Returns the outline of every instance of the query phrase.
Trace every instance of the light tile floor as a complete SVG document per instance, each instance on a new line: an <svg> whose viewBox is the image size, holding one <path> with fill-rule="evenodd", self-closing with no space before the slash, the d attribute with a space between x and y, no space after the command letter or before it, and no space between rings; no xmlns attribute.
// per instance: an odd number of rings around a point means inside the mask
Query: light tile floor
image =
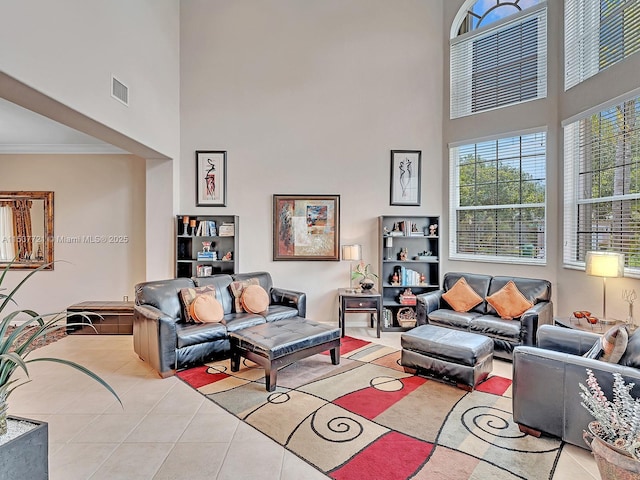
<svg viewBox="0 0 640 480"><path fill-rule="evenodd" d="M10 398L10 414L49 422L49 463L51 480L143 479L272 480L310 480L328 478L296 456L214 404L176 378L161 379L133 352L131 336L70 336L36 351L33 356L56 356L76 361L98 373L117 391L123 402L124 408L105 390L87 377L65 366L47 363L33 363L30 369L32 381L16 390ZM573 446L565 446L553 480L575 479L600 479L596 466L589 452ZM400 348L400 333L386 332L378 340L372 328L348 328L348 335ZM511 363L494 361L494 373L511 378Z"/></svg>

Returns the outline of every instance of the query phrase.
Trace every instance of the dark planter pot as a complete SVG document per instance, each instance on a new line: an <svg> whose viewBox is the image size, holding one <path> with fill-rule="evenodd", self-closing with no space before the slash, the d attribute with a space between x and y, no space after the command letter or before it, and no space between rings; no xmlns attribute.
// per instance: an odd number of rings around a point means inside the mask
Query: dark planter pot
<svg viewBox="0 0 640 480"><path fill-rule="evenodd" d="M36 427L0 446L0 474L1 478L14 479L48 480L48 423L19 417L9 416L9 419L25 421L35 424Z"/></svg>

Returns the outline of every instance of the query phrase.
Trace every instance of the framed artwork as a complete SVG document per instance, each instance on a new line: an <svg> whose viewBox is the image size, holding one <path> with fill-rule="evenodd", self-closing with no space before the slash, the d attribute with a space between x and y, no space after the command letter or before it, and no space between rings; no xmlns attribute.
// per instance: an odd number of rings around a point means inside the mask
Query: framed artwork
<svg viewBox="0 0 640 480"><path fill-rule="evenodd" d="M421 200L421 151L417 150L391 150L391 157L390 196L390 205L409 206L420 206Z"/></svg>
<svg viewBox="0 0 640 480"><path fill-rule="evenodd" d="M339 261L340 195L273 195L273 261L286 260L306 260Z"/></svg>
<svg viewBox="0 0 640 480"><path fill-rule="evenodd" d="M226 151L196 151L196 206L226 206Z"/></svg>

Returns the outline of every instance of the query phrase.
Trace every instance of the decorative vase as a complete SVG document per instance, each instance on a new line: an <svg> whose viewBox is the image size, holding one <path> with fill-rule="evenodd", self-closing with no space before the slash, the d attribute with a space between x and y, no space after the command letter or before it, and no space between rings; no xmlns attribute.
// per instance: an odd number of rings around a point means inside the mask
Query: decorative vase
<svg viewBox="0 0 640 480"><path fill-rule="evenodd" d="M583 432L583 437L586 443L591 449L597 464L602 480L640 480L640 462L632 457L625 451L601 439L595 432L597 428L597 422L591 422L588 427L590 432Z"/></svg>
<svg viewBox="0 0 640 480"><path fill-rule="evenodd" d="M360 282L360 285L363 291L367 291L372 289L374 286L375 285L373 281L369 280L362 280L364 281Z"/></svg>

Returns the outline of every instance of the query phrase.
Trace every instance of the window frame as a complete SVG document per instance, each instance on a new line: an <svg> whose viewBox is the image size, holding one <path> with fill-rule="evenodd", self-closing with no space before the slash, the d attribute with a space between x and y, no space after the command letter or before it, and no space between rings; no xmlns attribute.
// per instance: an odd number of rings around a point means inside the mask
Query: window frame
<svg viewBox="0 0 640 480"><path fill-rule="evenodd" d="M449 153L449 260L533 265L546 265L548 261L548 172L547 166L549 153L548 148L548 129L544 126L529 129L502 133L497 135L452 143L448 145ZM538 203L496 204L476 206L461 206L459 182L460 174L458 150L462 147L472 146L491 141L498 141L530 135L533 134L544 134L544 202ZM468 253L458 253L458 212L477 210L505 210L515 208L542 208L544 212L544 228L542 248L544 253L542 257L491 255ZM520 164L524 157L519 155ZM496 178L496 186L500 183ZM496 157L496 161L500 161L500 158ZM522 177L519 183L522 184Z"/></svg>

